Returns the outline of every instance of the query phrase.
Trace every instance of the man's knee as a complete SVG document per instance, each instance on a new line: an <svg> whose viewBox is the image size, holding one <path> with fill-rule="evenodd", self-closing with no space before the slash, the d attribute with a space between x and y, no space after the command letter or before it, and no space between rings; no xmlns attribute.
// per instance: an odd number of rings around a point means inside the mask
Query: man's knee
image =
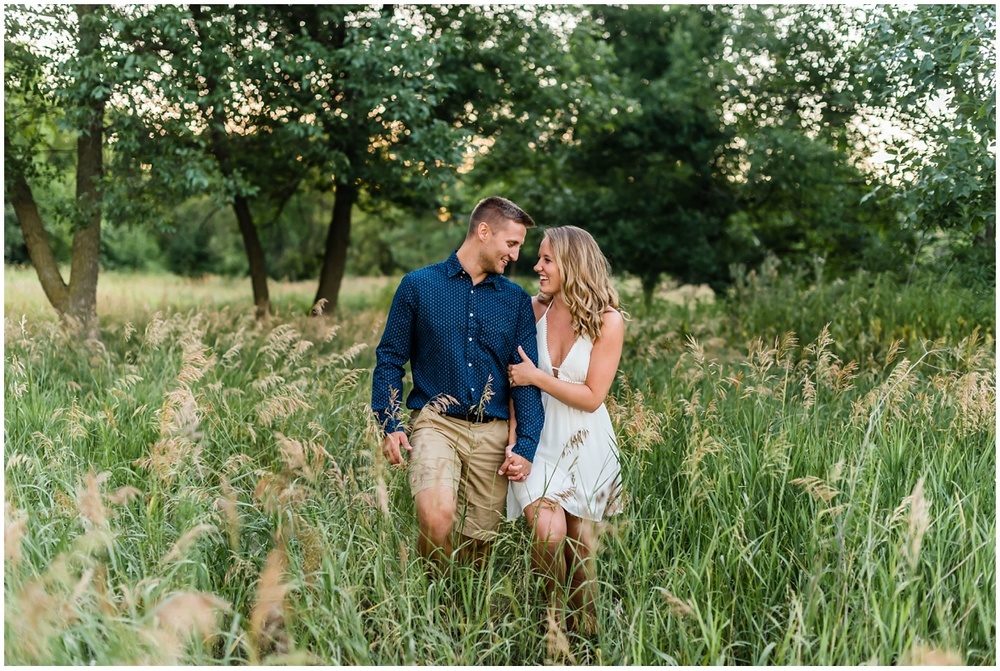
<svg viewBox="0 0 1000 671"><path fill-rule="evenodd" d="M436 541L441 541L453 532L456 504L454 492L447 488L423 490L415 496L415 501L418 523L422 533L430 539Z"/></svg>

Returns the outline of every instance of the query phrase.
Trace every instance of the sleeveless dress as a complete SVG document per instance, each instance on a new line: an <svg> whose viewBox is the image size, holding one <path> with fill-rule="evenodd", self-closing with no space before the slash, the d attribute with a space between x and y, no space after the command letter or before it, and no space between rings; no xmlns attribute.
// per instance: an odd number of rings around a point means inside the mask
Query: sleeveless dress
<svg viewBox="0 0 1000 671"><path fill-rule="evenodd" d="M545 414L544 422L530 473L524 482L509 482L506 517L510 520L516 519L527 505L541 498L557 502L566 512L583 519L599 521L606 515L614 514L620 486L620 469L616 438L609 414L604 404L592 413L566 405L543 391L541 395ZM558 371L558 379L578 384L585 382L589 368L593 342L588 335L576 338ZM539 359L538 368L547 374L554 375L547 339L547 309L536 325Z"/></svg>

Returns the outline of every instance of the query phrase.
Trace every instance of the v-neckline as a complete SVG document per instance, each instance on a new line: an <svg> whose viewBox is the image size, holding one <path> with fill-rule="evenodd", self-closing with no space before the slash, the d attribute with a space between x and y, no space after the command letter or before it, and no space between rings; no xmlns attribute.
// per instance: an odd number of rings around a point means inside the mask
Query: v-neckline
<svg viewBox="0 0 1000 671"><path fill-rule="evenodd" d="M558 379L560 370L563 366L575 347L579 338L575 338L571 346L566 352L559 366L555 366L551 353L551 349L549 345L547 316L548 312L553 305L550 303L542 317L545 321L545 330L544 343L549 363L553 371L554 376Z"/></svg>

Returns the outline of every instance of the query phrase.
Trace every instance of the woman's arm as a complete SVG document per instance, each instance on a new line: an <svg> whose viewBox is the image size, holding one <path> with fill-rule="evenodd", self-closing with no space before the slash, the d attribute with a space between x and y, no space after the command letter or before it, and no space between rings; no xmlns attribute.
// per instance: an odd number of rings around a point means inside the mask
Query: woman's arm
<svg viewBox="0 0 1000 671"><path fill-rule="evenodd" d="M508 446L516 445L517 439L516 427L517 423L516 420L516 415L514 411L513 400L509 398L509 423Z"/></svg>
<svg viewBox="0 0 1000 671"><path fill-rule="evenodd" d="M561 380L540 370L524 357L525 361L510 367L511 380L518 385L533 385L565 404L575 408L589 412L595 412L605 400L615 376L621 355L624 333L624 321L620 313L613 310L605 311L600 338L594 344L587 376L584 385Z"/></svg>

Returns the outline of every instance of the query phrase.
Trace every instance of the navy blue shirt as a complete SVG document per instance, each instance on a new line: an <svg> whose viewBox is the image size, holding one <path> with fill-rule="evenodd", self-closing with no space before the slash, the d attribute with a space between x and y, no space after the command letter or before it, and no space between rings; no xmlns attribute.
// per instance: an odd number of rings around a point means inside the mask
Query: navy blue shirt
<svg viewBox="0 0 1000 671"><path fill-rule="evenodd" d="M535 321L530 296L520 287L501 275L491 273L474 286L454 251L446 261L428 266L405 275L395 293L381 341L376 350L376 366L373 374L372 409L386 434L402 429L401 402L405 362L410 361L414 386L406 400L406 407L416 411L432 400L450 397L455 401L443 408L446 414L477 414L481 406L483 416L509 420L509 398L513 399L517 437L513 452L531 461L535 453L544 417L540 391L534 386L509 387L507 365L521 361L516 348L520 345L535 364L538 360Z"/></svg>

